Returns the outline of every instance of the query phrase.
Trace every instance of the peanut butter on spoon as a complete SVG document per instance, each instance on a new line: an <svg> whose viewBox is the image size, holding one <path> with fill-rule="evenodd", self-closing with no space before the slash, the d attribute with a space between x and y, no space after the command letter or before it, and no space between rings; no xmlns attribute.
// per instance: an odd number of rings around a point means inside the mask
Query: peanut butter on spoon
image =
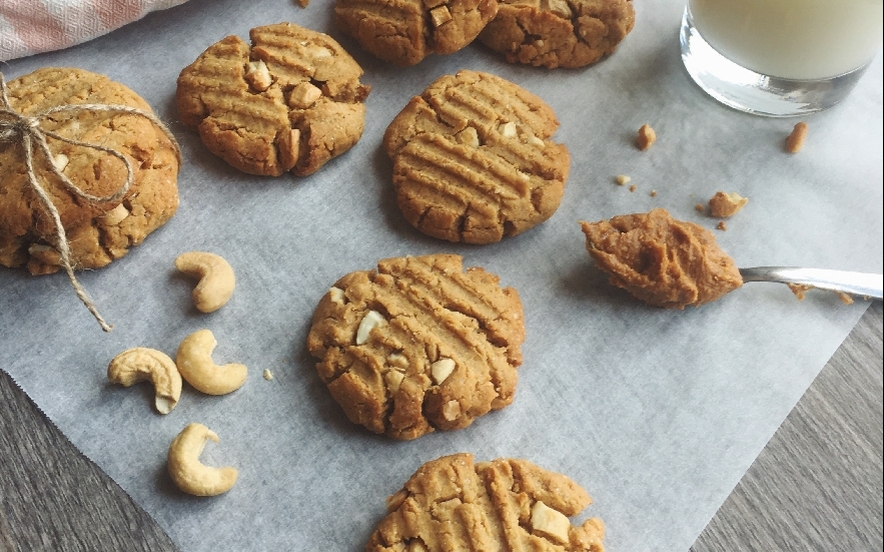
<svg viewBox="0 0 884 552"><path fill-rule="evenodd" d="M682 309L689 305L698 306L715 300L743 285L743 280L733 259L721 250L711 232L696 224L673 219L665 209L657 208L649 212L616 216L610 219L592 223L580 222L586 238L586 249L599 268L608 274L610 283L627 291L637 298L653 306Z"/></svg>

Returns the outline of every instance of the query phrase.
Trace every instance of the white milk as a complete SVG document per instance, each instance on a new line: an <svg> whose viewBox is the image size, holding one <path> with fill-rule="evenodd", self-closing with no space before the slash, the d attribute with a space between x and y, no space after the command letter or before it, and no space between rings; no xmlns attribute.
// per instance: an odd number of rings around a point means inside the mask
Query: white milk
<svg viewBox="0 0 884 552"><path fill-rule="evenodd" d="M821 79L840 75L862 66L874 57L882 43L882 0L688 0L695 28L709 44L724 56L744 67L765 75L791 79Z"/></svg>

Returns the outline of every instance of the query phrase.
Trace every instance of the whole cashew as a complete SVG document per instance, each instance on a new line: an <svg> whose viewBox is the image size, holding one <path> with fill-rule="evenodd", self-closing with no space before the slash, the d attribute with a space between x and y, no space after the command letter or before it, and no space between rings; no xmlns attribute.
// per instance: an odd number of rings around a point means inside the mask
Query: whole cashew
<svg viewBox="0 0 884 552"><path fill-rule="evenodd" d="M245 365L232 363L221 366L215 364L211 355L217 343L211 331L206 329L194 332L183 339L178 348L176 359L176 363L181 376L197 390L210 395L222 395L234 391L244 384L247 374L247 369Z"/></svg>
<svg viewBox="0 0 884 552"><path fill-rule="evenodd" d="M225 305L232 295L235 287L235 275L233 269L227 261L218 255L206 252L194 251L180 254L175 260L175 265L178 270L192 276L198 276L200 280L192 292L193 302L197 309L205 313L211 313Z"/></svg>
<svg viewBox="0 0 884 552"><path fill-rule="evenodd" d="M237 480L238 474L237 469L229 466L221 468L214 468L203 465L198 459L208 440L219 442L218 436L204 425L197 423L190 423L175 437L170 445L168 453L168 471L174 482L179 489L189 494L197 496L213 496L221 494L231 489Z"/></svg>
<svg viewBox="0 0 884 552"><path fill-rule="evenodd" d="M151 381L155 388L155 407L161 414L168 414L176 406L181 394L182 384L182 378L174 361L168 356L160 351L148 348L136 347L122 352L112 359L108 366L108 379L113 383L121 384L126 387L142 381Z"/></svg>

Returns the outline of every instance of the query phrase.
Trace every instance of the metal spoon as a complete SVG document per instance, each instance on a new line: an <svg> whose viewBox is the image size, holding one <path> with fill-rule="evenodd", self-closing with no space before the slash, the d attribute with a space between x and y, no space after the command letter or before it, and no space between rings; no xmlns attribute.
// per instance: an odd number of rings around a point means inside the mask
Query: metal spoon
<svg viewBox="0 0 884 552"><path fill-rule="evenodd" d="M882 288L884 288L884 275L867 273L835 270L789 267L766 266L739 269L744 282L755 282L764 281L798 285L836 292L840 292L865 298L882 299Z"/></svg>

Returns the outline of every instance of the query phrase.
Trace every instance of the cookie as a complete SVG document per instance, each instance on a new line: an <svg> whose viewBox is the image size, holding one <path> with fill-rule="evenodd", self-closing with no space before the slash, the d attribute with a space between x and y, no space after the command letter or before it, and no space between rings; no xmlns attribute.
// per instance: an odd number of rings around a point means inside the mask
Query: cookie
<svg viewBox="0 0 884 552"><path fill-rule="evenodd" d="M431 54L451 54L470 44L497 12L498 0L337 0L335 8L336 25L345 33L351 36L366 50L381 59L402 66L413 66Z"/></svg>
<svg viewBox="0 0 884 552"><path fill-rule="evenodd" d="M528 64L535 66L574 68L595 63L605 56L610 55L633 28L635 23L635 12L631 0L499 0L498 15L487 25L479 36L479 41L498 53L504 54L508 62Z"/></svg>
<svg viewBox="0 0 884 552"><path fill-rule="evenodd" d="M251 46L236 36L229 36L211 46L180 73L177 82L176 101L181 120L189 128L196 129L207 148L237 169L250 174L277 176L289 171L298 176L311 175L329 161L353 147L361 137L365 121L365 100L371 87L360 83L362 68L332 37L289 23L280 23L250 30Z"/></svg>
<svg viewBox="0 0 884 552"><path fill-rule="evenodd" d="M137 245L174 215L178 206L177 180L179 161L177 145L152 121L141 115L91 109L57 113L40 119L40 128L66 138L113 149L126 157L133 168L133 182L122 199L99 203L85 200L71 192L51 170L50 163L54 163L73 184L85 193L98 197L109 197L126 185L127 169L121 160L105 152L47 137L48 144L54 159L49 159L34 145L34 170L39 186L46 191L57 210L69 244L72 267L79 269L100 268L125 255L130 247ZM25 167L25 155L20 140L0 140L0 266L25 267L34 275L57 272L61 266L56 227L48 211L31 185ZM150 113L150 106L129 88L102 75L79 69L47 67L12 80L7 85L8 100L12 109L23 115L32 116L50 108L72 104L97 104L126 106Z"/></svg>
<svg viewBox="0 0 884 552"><path fill-rule="evenodd" d="M511 404L517 383L517 367L522 363L521 346L525 336L521 301L515 288L500 288L498 277L480 268L463 269L461 256L441 254L426 256L391 258L378 262L377 270L352 272L336 282L318 303L307 339L308 351L318 359L317 372L350 420L374 432L403 440L414 439L437 429L452 430L467 427L478 417Z"/></svg>
<svg viewBox="0 0 884 552"><path fill-rule="evenodd" d="M405 484L403 488L387 500L388 515L379 523L367 543L366 552L387 552L411 550L430 552L447 552L455 550L525 550L573 552L603 552L604 524L599 518L586 519L581 526L572 526L568 518L578 514L592 502L587 492L567 476L545 470L523 459L498 459L488 462L475 463L472 454L460 453L430 461L422 465Z"/></svg>
<svg viewBox="0 0 884 552"><path fill-rule="evenodd" d="M711 232L695 224L676 220L664 209L658 208L649 212L618 216L594 223L580 222L586 238L586 249L599 268L607 273L611 284L626 290L634 296L653 306L682 309L689 305L698 306L715 300L742 285L742 278L734 260L717 245L715 237Z"/></svg>
<svg viewBox="0 0 884 552"><path fill-rule="evenodd" d="M560 205L569 169L570 157L567 147L551 140L559 124L554 111L538 97L513 83L488 73L463 70L456 74L441 76L419 96L414 97L389 125L384 136L384 146L393 163L393 179L398 205L406 220L417 229L431 236L449 241L482 244L500 241L504 236L515 236L548 219Z"/></svg>

